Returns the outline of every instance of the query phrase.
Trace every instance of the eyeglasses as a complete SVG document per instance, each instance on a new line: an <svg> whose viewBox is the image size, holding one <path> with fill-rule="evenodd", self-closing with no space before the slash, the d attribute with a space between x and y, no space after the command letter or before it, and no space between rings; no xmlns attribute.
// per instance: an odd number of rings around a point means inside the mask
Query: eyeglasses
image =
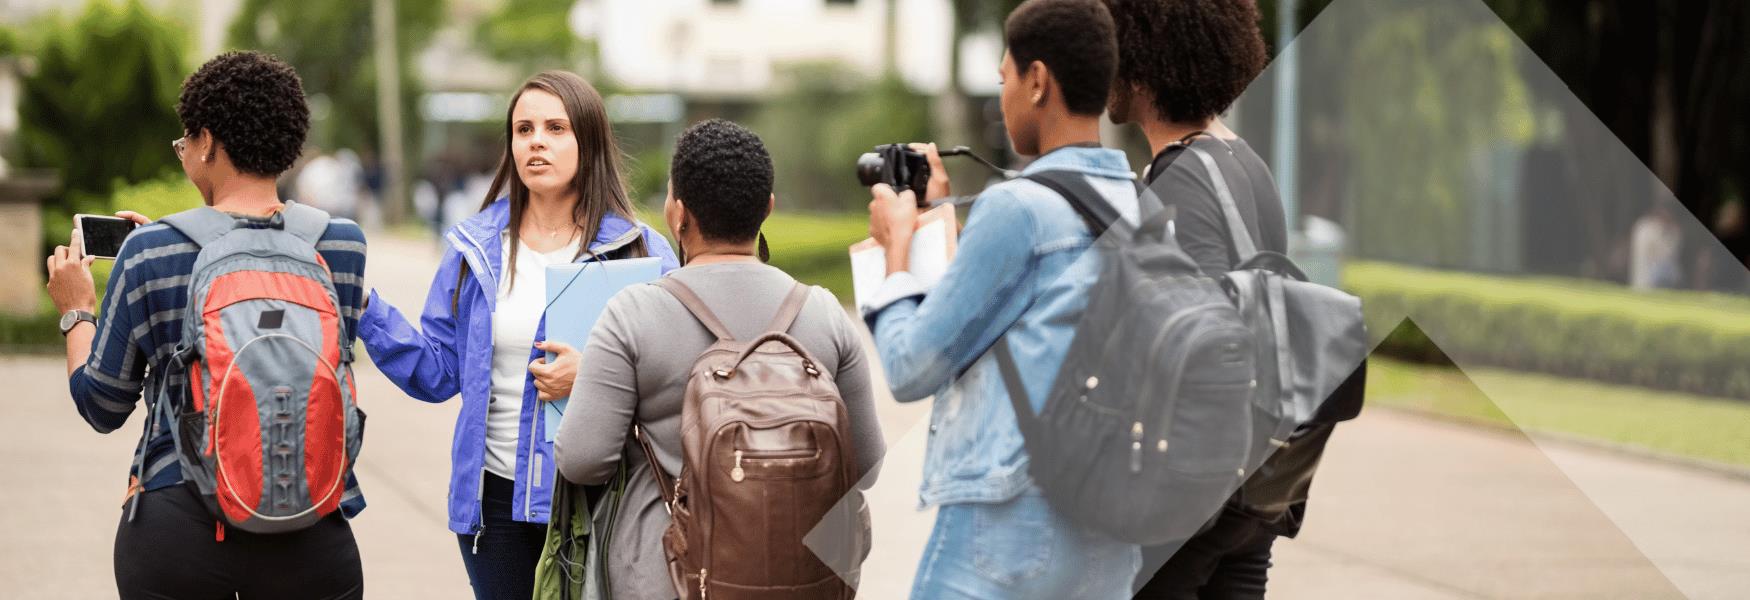
<svg viewBox="0 0 1750 600"><path fill-rule="evenodd" d="M171 143L171 145L175 154L179 161L183 159L186 148L186 136L175 139Z"/></svg>

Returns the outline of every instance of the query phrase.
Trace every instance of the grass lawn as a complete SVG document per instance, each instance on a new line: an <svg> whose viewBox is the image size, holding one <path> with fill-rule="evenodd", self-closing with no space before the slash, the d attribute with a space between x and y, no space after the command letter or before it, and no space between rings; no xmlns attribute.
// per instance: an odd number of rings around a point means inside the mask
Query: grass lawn
<svg viewBox="0 0 1750 600"><path fill-rule="evenodd" d="M848 247L869 236L867 216L855 213L836 215L799 214L779 212L767 220L764 231L768 241L773 265L783 269L804 282L829 288L843 303L850 303L853 296Z"/></svg>
<svg viewBox="0 0 1750 600"><path fill-rule="evenodd" d="M1376 406L1389 406L1464 418L1531 431L1546 431L1642 448L1659 453L1750 467L1750 404L1746 402L1488 368L1458 369L1393 361L1376 356L1370 361L1367 402Z"/></svg>
<svg viewBox="0 0 1750 600"><path fill-rule="evenodd" d="M802 282L826 287L844 303L849 304L852 297L851 275L848 250L851 245L868 237L868 223L866 213L802 213L779 210L767 219L762 230L767 239L772 264L784 270ZM639 219L668 237L659 206L639 205L637 209Z"/></svg>

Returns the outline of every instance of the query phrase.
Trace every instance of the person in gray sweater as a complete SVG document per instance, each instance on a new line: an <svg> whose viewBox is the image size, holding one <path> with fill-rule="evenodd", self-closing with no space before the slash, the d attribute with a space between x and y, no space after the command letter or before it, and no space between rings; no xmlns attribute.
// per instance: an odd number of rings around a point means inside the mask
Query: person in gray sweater
<svg viewBox="0 0 1750 600"><path fill-rule="evenodd" d="M667 569L660 537L670 522L654 480L628 431L635 421L644 429L660 465L671 477L682 467L681 416L685 389L694 360L716 340L672 295L652 284L628 288L610 300L583 349L579 374L554 444L558 469L569 482L592 485L609 482L624 459L631 472L605 557L611 597L617 600L667 600L676 597ZM679 246L683 267L669 273L695 291L737 339L749 339L763 332L796 280L766 263L759 228L774 206L772 161L758 136L728 121L712 120L689 127L677 140L664 218ZM867 487L885 449L872 398L870 364L855 325L831 292L815 287L789 332L834 375L850 421L861 487Z"/></svg>

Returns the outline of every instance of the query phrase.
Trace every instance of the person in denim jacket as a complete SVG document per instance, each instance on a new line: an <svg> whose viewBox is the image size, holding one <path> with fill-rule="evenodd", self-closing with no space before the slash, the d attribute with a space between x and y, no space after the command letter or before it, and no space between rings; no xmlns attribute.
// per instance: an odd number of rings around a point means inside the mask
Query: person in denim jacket
<svg viewBox="0 0 1750 600"><path fill-rule="evenodd" d="M987 351L1004 335L1021 366L1030 405L1040 411L1099 271L1098 256L1084 252L1094 241L1088 227L1066 200L1038 183L1014 179L980 193L960 237L958 252L941 282L930 290L908 272L910 238L917 218L914 194L879 185L872 188L871 233L886 250L888 277L862 310L896 398L904 403L935 395L920 502L940 509L914 583L912 598L1127 598L1140 561L1138 547L1075 526L1049 506L1028 475L1028 456L995 360ZM1001 100L1004 122L1016 153L1039 156L1022 173L1064 169L1082 173L1128 220L1138 220L1136 190L1124 153L1099 147L1099 120L1107 99L1117 57L1112 19L1099 0L1028 0L1006 21ZM947 174L933 145L916 145L929 159L933 174L925 197L932 200L949 195Z"/></svg>

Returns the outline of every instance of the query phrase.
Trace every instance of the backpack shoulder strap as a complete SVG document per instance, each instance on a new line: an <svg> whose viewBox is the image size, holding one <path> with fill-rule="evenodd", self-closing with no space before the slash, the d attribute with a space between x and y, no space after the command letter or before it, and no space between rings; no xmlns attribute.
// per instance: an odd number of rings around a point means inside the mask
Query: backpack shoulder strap
<svg viewBox="0 0 1750 600"><path fill-rule="evenodd" d="M672 295L702 324L721 341L733 341L734 337L717 317L699 297L696 293L683 283L672 277L663 277L653 282L654 285L667 291Z"/></svg>
<svg viewBox="0 0 1750 600"><path fill-rule="evenodd" d="M1199 159L1208 172L1238 256L1242 263L1257 254L1257 249L1239 212L1225 178L1214 157L1204 150L1187 144L1185 148Z"/></svg>
<svg viewBox="0 0 1750 600"><path fill-rule="evenodd" d="M663 501L665 510L671 515L676 501L674 486L676 482L671 480L664 471L657 459L652 445L646 436L642 427L636 421L632 426L632 435L640 447L648 462L651 472Z"/></svg>
<svg viewBox="0 0 1750 600"><path fill-rule="evenodd" d="M284 219L284 230L304 240L313 246L317 244L326 231L331 219L330 215L320 209L288 200L281 212Z"/></svg>
<svg viewBox="0 0 1750 600"><path fill-rule="evenodd" d="M786 332L790 329L806 302L810 286L800 282L796 282L780 306L772 322L766 329L770 332Z"/></svg>
<svg viewBox="0 0 1750 600"><path fill-rule="evenodd" d="M236 218L211 207L204 206L180 212L164 217L160 221L176 229L192 240L198 247L206 247L235 228L237 224Z"/></svg>
<svg viewBox="0 0 1750 600"><path fill-rule="evenodd" d="M992 349L999 366L999 370L1016 417L1018 426L1025 437L1032 437L1037 417L1032 410L1030 400L1020 374L1019 368L1014 359L1005 335L999 338Z"/></svg>
<svg viewBox="0 0 1750 600"><path fill-rule="evenodd" d="M1065 198L1082 218L1086 221L1095 238L1101 237L1107 229L1116 226L1128 229L1119 212L1103 195L1097 192L1082 173L1068 170L1054 169L1041 171L1023 176L1023 178L1044 186Z"/></svg>

